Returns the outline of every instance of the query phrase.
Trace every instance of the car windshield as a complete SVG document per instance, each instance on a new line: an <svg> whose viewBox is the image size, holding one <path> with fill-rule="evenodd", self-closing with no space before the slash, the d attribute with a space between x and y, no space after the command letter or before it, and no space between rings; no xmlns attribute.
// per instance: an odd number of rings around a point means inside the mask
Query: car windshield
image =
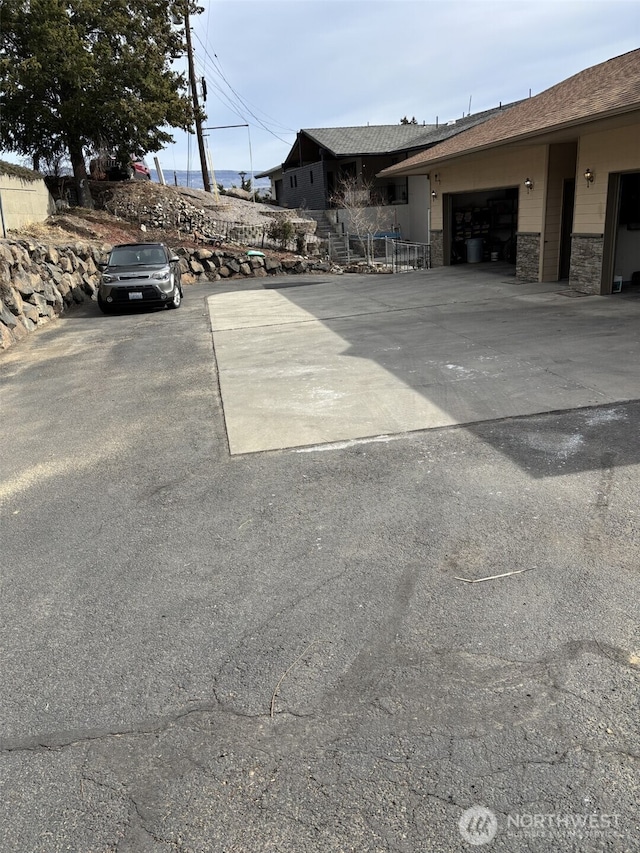
<svg viewBox="0 0 640 853"><path fill-rule="evenodd" d="M109 266L159 265L167 263L165 252L160 246L141 247L133 246L127 247L117 247L113 249L110 257Z"/></svg>

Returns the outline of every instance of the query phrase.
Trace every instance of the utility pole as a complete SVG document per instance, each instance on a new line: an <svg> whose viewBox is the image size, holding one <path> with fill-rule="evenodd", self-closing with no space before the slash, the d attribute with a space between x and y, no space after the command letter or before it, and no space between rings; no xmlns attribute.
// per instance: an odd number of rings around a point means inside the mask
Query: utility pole
<svg viewBox="0 0 640 853"><path fill-rule="evenodd" d="M199 106L193 56L190 25L189 10L189 0L185 1L185 30L190 84L194 109L196 131L201 167L203 181L203 185L205 192L211 192L211 187L205 151L202 129L202 117Z"/></svg>

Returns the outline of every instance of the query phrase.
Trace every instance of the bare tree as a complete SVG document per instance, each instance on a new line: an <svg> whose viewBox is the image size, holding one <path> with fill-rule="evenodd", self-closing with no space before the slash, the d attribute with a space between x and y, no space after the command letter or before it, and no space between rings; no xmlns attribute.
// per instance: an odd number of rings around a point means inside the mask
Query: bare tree
<svg viewBox="0 0 640 853"><path fill-rule="evenodd" d="M393 230L393 224L389 222L390 216L389 209L379 203L379 197L375 192L373 182L364 181L354 176L346 176L339 181L337 191L331 199L333 206L345 211L346 215L348 232L356 238L368 263L373 261L373 238L379 232Z"/></svg>

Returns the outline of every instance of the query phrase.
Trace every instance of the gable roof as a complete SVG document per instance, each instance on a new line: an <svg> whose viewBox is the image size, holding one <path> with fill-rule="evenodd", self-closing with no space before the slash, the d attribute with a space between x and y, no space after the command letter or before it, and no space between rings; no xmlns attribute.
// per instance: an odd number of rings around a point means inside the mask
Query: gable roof
<svg viewBox="0 0 640 853"><path fill-rule="evenodd" d="M276 175L277 173L282 171L282 165L279 165L255 174L254 176L256 179L269 177L270 178Z"/></svg>
<svg viewBox="0 0 640 853"><path fill-rule="evenodd" d="M465 153L490 148L512 141L524 139L548 132L619 114L640 108L640 48L591 67L544 91L538 95L520 102L509 109L466 131L383 171L384 175L399 174L423 165Z"/></svg>
<svg viewBox="0 0 640 853"><path fill-rule="evenodd" d="M347 156L385 154L412 146L418 138L425 134L425 130L435 128L435 125L398 125L381 125L348 127L303 129L299 132L305 135L336 157Z"/></svg>
<svg viewBox="0 0 640 853"><path fill-rule="evenodd" d="M501 105L497 107L442 124L405 124L301 129L286 161L297 155L298 141L303 135L334 157L362 156L398 154L431 146L439 142L487 120L492 116L510 108L513 104Z"/></svg>

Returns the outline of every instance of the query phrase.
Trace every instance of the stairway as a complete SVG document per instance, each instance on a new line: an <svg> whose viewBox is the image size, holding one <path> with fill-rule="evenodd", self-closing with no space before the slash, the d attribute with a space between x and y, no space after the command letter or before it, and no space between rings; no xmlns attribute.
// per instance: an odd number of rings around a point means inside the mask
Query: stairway
<svg viewBox="0 0 640 853"><path fill-rule="evenodd" d="M332 261L341 265L345 265L352 261L364 260L360 253L348 248L346 236L342 234L330 220L327 215L325 210L306 210L302 215L315 220L317 224L316 235L321 239L327 242L328 246L328 253Z"/></svg>

